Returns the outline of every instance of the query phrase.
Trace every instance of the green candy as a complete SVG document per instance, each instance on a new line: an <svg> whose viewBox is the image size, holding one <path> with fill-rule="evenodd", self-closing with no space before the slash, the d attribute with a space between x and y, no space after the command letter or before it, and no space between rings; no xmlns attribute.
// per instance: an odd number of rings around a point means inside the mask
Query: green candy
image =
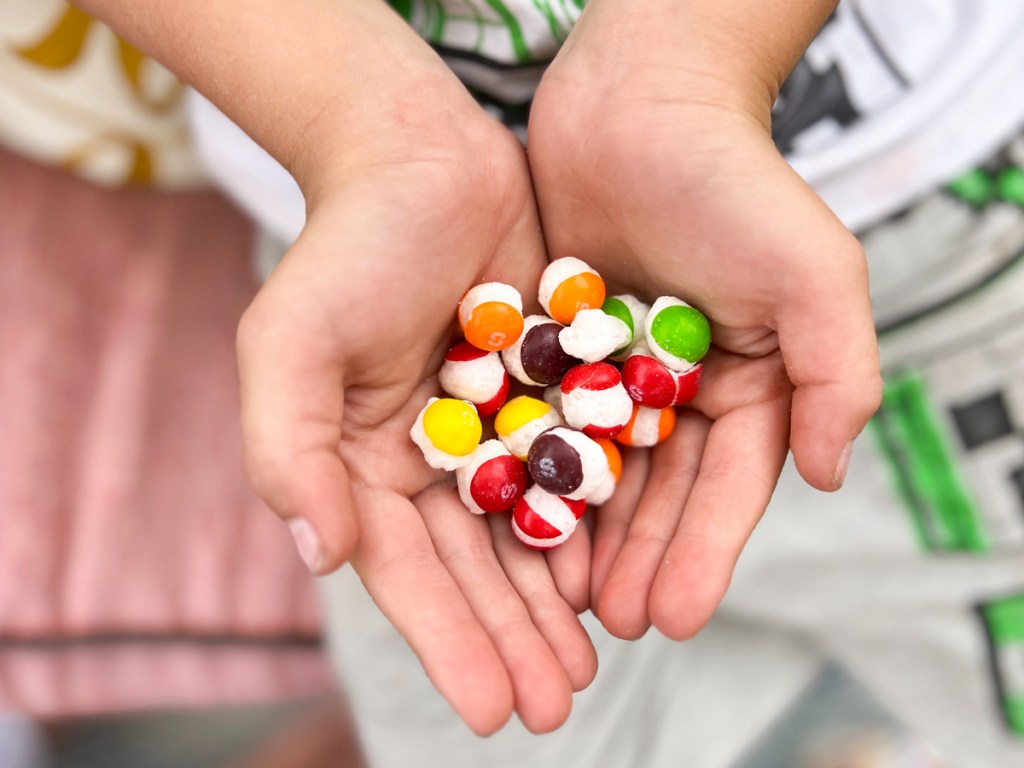
<svg viewBox="0 0 1024 768"><path fill-rule="evenodd" d="M630 345L635 334L634 320L631 312L629 308L621 299L614 297L607 298L602 306L602 310L608 315L616 318L623 322L629 330L630 334L630 341L624 346L612 353L612 357L622 354Z"/></svg>
<svg viewBox="0 0 1024 768"><path fill-rule="evenodd" d="M700 361L708 351L710 344L710 326L705 316L692 306L668 306L657 313L651 324L651 336L653 341L667 353L692 363Z"/></svg>

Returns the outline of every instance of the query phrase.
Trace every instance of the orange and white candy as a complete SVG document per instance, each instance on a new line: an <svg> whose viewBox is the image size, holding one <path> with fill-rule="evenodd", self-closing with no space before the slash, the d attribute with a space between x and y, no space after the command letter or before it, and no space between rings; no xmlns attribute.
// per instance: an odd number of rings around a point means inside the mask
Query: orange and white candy
<svg viewBox="0 0 1024 768"><path fill-rule="evenodd" d="M668 407L661 409L655 409L634 405L633 412L626 426L615 438L619 442L625 445L636 447L651 447L664 441L673 431L676 421L676 413L674 408Z"/></svg>
<svg viewBox="0 0 1024 768"><path fill-rule="evenodd" d="M552 261L544 271L541 278L538 294L539 302L548 315L563 325L570 325L580 310L589 309L601 309L606 295L605 285L600 275L582 260L570 256Z"/></svg>
<svg viewBox="0 0 1024 768"><path fill-rule="evenodd" d="M513 345L522 334L524 321L522 298L518 291L512 286L495 281L474 286L463 296L458 308L458 321L467 341L474 346L485 351L499 351Z"/></svg>

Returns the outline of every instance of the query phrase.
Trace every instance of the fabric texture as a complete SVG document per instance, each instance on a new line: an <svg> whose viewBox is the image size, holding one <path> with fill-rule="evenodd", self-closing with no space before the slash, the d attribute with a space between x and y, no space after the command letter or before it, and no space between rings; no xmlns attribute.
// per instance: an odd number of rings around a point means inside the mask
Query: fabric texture
<svg viewBox="0 0 1024 768"><path fill-rule="evenodd" d="M110 29L63 0L0 0L0 143L25 156L64 168L103 185L133 184L177 189L199 187L204 181L187 132L182 99L185 88L170 72L115 35Z"/></svg>
<svg viewBox="0 0 1024 768"><path fill-rule="evenodd" d="M142 190L107 190L0 150L0 595L0 707L46 716L164 706L251 700L314 693L331 686L320 647L320 613L312 584L283 526L248 489L242 468L233 337L239 316L258 286L252 273L253 226L215 192L166 193Z"/></svg>

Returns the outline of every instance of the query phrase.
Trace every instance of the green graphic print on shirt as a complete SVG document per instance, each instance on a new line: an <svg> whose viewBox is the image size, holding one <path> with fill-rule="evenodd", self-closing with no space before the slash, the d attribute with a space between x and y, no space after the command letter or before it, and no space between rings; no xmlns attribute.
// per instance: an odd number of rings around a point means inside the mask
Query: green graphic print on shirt
<svg viewBox="0 0 1024 768"><path fill-rule="evenodd" d="M583 0L390 0L393 7L428 42L440 48L474 54L498 63L525 65L546 62L553 57L575 23L583 7Z"/></svg>

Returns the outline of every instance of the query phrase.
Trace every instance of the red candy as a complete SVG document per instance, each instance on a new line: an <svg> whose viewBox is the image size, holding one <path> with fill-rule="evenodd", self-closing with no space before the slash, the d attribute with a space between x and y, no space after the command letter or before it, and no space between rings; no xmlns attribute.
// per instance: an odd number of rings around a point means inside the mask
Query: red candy
<svg viewBox="0 0 1024 768"><path fill-rule="evenodd" d="M525 492L527 481L527 475L524 463L517 458L510 455L492 458L480 465L470 482L470 493L473 499L480 508L489 513L504 512L512 508Z"/></svg>
<svg viewBox="0 0 1024 768"><path fill-rule="evenodd" d="M622 370L622 381L631 399L638 404L647 408L660 409L675 405L682 405L690 401L697 394L702 372L702 365L698 364L693 368L681 374L670 370L655 358L644 355L633 355L624 364Z"/></svg>

